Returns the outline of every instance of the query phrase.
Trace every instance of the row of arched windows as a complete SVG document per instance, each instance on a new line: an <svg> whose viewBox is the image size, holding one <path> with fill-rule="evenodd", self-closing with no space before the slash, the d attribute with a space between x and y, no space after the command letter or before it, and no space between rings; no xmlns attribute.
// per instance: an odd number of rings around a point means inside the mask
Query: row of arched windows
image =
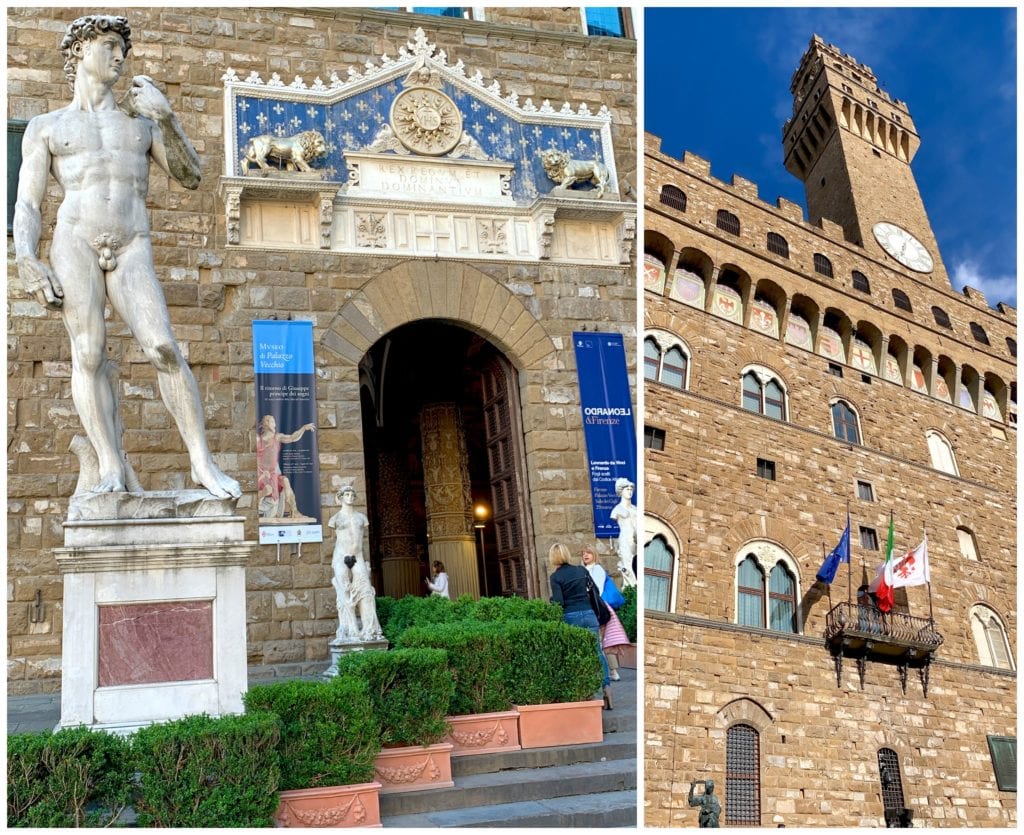
<svg viewBox="0 0 1024 835"><path fill-rule="evenodd" d="M715 271L710 258L697 249L683 249L671 279L666 275L663 256L650 251L645 256L645 287L687 305L819 355L839 365L846 365L863 374L876 376L995 421L1016 424L1016 380L1008 383L995 373L981 373L969 364L957 365L948 355L932 353L927 347L910 345L901 333L884 334L870 318L855 322L838 308L822 308L811 298L799 293L790 296L768 278L755 283L737 267L728 264ZM651 244L669 252L672 245L664 237L652 232ZM1017 351L1014 339L1006 340L1011 355ZM977 339L988 338L979 325Z"/></svg>
<svg viewBox="0 0 1024 835"><path fill-rule="evenodd" d="M661 203L682 212L686 212L687 198L683 191L673 185L663 185L659 198ZM740 236L740 219L729 210L721 209L716 212L716 228L735 236ZM769 252L783 259L790 259L789 242L779 233L770 230L766 235L766 247ZM835 278L831 260L823 253L813 253L813 265L815 272L829 279ZM902 290L893 287L891 294L895 307L909 313L914 313L909 296ZM865 294L871 294L870 283L868 276L857 270L851 272L851 284L854 289ZM972 336L979 344L991 346L988 336L982 324L972 321L968 325ZM945 329L952 330L952 324L947 312L939 306L931 306L934 322ZM1011 356L1016 357L1016 342L1012 338L1006 337L1007 349Z"/></svg>
<svg viewBox="0 0 1024 835"><path fill-rule="evenodd" d="M735 577L735 621L737 625L799 635L802 628L800 606L799 568L795 559L775 543L765 542L749 543L741 552L736 562ZM655 533L644 547L644 604L647 609L670 612L677 553L664 534ZM987 604L977 603L969 610L969 624L980 664L1006 670L1014 670L1013 657L1004 622L997 612ZM977 548L973 533L968 528L958 527L957 533L962 555L969 559L977 560Z"/></svg>
<svg viewBox="0 0 1024 835"><path fill-rule="evenodd" d="M644 379L660 383L679 390L687 390L689 386L690 352L682 340L668 333L659 331L646 334L644 341ZM774 371L759 365L750 365L741 372L741 405L743 409L781 421L789 421L787 386ZM848 401L834 397L829 404L834 438L847 443L858 445L862 443L859 413ZM933 428L925 432L931 465L934 469L956 476L960 475L952 444L943 434Z"/></svg>

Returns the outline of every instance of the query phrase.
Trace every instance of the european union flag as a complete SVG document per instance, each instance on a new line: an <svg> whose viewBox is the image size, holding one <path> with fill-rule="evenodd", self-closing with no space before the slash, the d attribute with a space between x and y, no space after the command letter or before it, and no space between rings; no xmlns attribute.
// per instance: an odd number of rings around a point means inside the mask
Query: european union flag
<svg viewBox="0 0 1024 835"><path fill-rule="evenodd" d="M832 583L840 563L850 563L850 521L848 515L846 527L837 546L825 559L816 575L816 579L828 584Z"/></svg>

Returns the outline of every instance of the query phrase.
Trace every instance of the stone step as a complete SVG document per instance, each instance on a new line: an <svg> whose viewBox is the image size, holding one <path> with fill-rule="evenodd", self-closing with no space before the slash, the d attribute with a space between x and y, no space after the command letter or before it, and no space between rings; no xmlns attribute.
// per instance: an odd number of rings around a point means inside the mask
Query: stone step
<svg viewBox="0 0 1024 835"><path fill-rule="evenodd" d="M637 722L635 709L629 710L621 710L603 711L602 720L602 728L605 735L623 732L635 732L637 728Z"/></svg>
<svg viewBox="0 0 1024 835"><path fill-rule="evenodd" d="M528 749L509 752L452 757L452 773L454 779L472 774L489 773L522 768L545 768L553 766L605 760L635 759L637 755L637 739L635 731L605 735L603 742L560 747Z"/></svg>
<svg viewBox="0 0 1024 835"><path fill-rule="evenodd" d="M380 809L382 818L425 814L444 811L501 804L548 800L572 796L635 790L637 781L637 761L634 754L633 758L578 763L540 768L524 768L455 777L455 787L380 795Z"/></svg>
<svg viewBox="0 0 1024 835"><path fill-rule="evenodd" d="M495 827L518 828L636 827L638 815L636 789L537 800L496 804L483 807L442 810L384 818L382 822L385 828Z"/></svg>

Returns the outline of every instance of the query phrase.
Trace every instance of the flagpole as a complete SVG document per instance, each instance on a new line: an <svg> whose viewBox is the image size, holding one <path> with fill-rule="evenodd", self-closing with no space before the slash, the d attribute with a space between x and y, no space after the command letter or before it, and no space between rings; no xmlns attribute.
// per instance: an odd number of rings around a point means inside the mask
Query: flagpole
<svg viewBox="0 0 1024 835"><path fill-rule="evenodd" d="M925 544L925 563L928 579L927 588L928 586L929 612L929 617L932 624L934 625L934 620L931 589L930 574L930 559L927 554L927 536L926 527L923 526L923 536Z"/></svg>
<svg viewBox="0 0 1024 835"><path fill-rule="evenodd" d="M829 608L831 612L833 605L831 595L831 583L826 583L827 592L829 600ZM822 544L823 564L826 558L825 544L823 540Z"/></svg>
<svg viewBox="0 0 1024 835"><path fill-rule="evenodd" d="M852 559L847 559L848 573L848 605L852 607ZM848 499L847 502L847 529L850 525L850 504ZM849 546L846 550L849 551Z"/></svg>

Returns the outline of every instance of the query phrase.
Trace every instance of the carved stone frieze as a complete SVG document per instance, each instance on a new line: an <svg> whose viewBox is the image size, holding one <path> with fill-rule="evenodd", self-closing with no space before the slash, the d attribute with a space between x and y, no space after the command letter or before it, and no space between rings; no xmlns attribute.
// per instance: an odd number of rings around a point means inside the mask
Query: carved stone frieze
<svg viewBox="0 0 1024 835"><path fill-rule="evenodd" d="M381 248L387 248L387 230L384 215L370 213L356 214L356 243L357 247Z"/></svg>
<svg viewBox="0 0 1024 835"><path fill-rule="evenodd" d="M492 254L505 254L509 252L508 231L509 221L504 219L491 219L487 220L479 219L477 221L479 248L481 252Z"/></svg>

